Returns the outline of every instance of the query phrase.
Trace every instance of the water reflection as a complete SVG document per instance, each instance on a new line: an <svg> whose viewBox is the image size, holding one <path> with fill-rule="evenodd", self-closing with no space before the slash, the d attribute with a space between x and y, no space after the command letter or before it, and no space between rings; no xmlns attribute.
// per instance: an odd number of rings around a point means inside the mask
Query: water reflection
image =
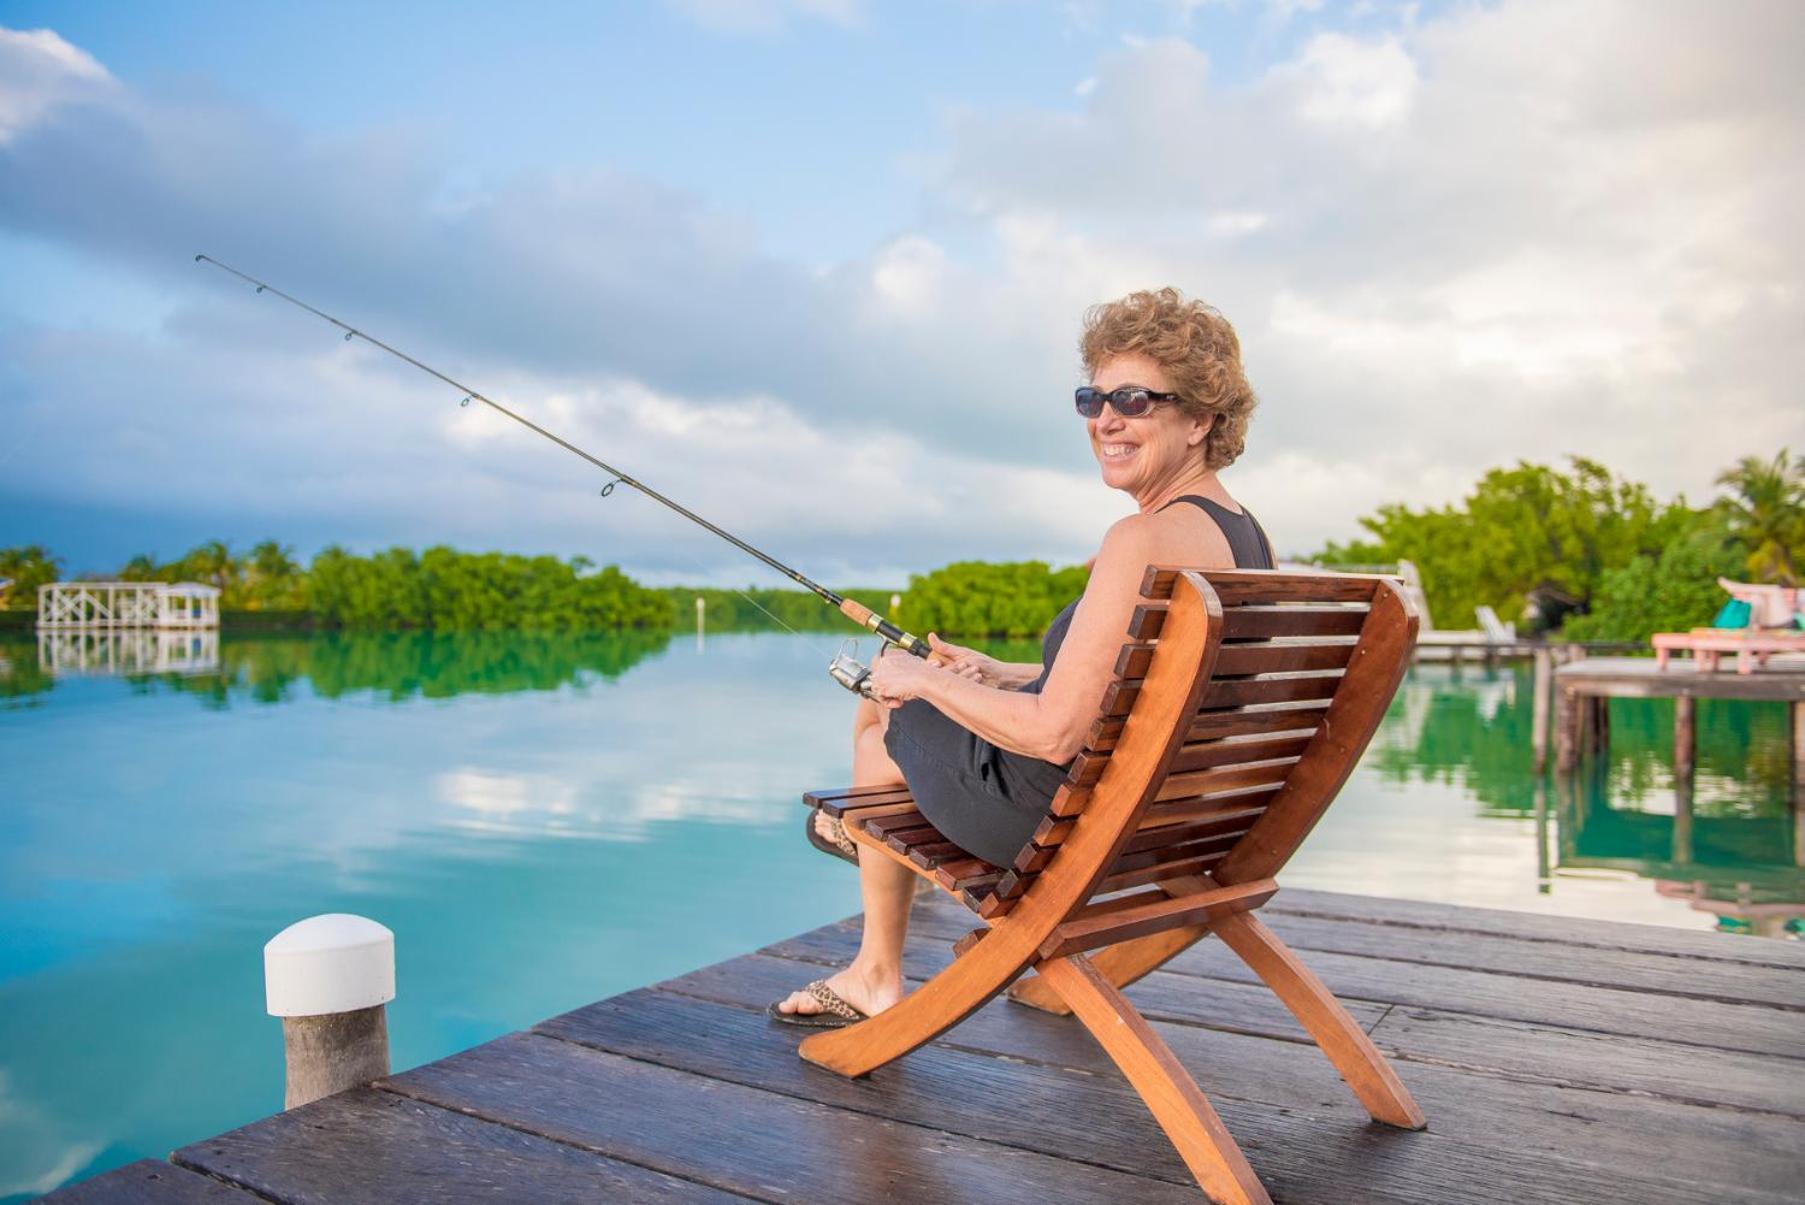
<svg viewBox="0 0 1805 1205"><path fill-rule="evenodd" d="M40 631L37 636L38 668L50 678L79 675L122 676L153 674L191 676L219 671L219 635L216 629L194 630L131 629L118 631L66 630Z"/></svg>
<svg viewBox="0 0 1805 1205"><path fill-rule="evenodd" d="M1626 872L1651 880L1658 896L1685 902L1690 909L1715 917L1717 929L1776 937L1797 937L1805 928L1805 857L1800 800L1783 807L1749 809L1717 801L1701 801L1693 784L1682 780L1675 783L1670 794L1654 789L1641 798L1645 807L1609 807L1612 796L1604 766L1598 772L1554 785L1558 809L1559 864L1564 867Z"/></svg>
<svg viewBox="0 0 1805 1205"><path fill-rule="evenodd" d="M1553 878L1616 873L1648 880L1651 891L1717 918L1719 929L1797 937L1805 928L1805 805L1792 795L1785 705L1703 700L1698 707L1698 767L1693 781L1680 781L1673 771L1673 707L1670 700L1611 700L1610 757L1568 780L1539 777L1530 770L1531 672L1527 666L1487 671L1418 666L1405 681L1364 765L1395 784L1441 783L1470 792L1480 816L1535 819L1539 875L1545 892Z"/></svg>
<svg viewBox="0 0 1805 1205"><path fill-rule="evenodd" d="M172 690L221 708L236 700L268 704L290 700L303 685L316 697L333 698L360 691L373 691L395 702L411 698L447 698L466 693L503 694L615 679L671 643L671 634L633 631L565 634L506 633L355 633L221 638L218 633L142 631L41 633L35 643L16 639L0 644L0 707L53 689L57 679L76 675L120 677L141 691Z"/></svg>

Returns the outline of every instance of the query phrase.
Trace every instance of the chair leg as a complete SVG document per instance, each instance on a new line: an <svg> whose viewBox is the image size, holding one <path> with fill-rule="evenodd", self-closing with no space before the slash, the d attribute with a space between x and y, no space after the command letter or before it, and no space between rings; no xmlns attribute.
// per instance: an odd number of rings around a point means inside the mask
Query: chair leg
<svg viewBox="0 0 1805 1205"><path fill-rule="evenodd" d="M1083 954L1040 963L1040 977L1066 1001L1140 1095L1204 1191L1223 1205L1270 1205L1270 1198L1210 1103L1161 1038Z"/></svg>
<svg viewBox="0 0 1805 1205"><path fill-rule="evenodd" d="M1123 988L1157 969L1210 933L1211 924L1205 923L1145 936L1089 953L1087 957L1115 988ZM1071 1009L1037 974L1017 981L1007 993L1012 1000L1056 1015L1070 1015ZM1191 894L1219 889L1220 885L1206 875L1187 875L1164 881L1159 886L1169 895Z"/></svg>
<svg viewBox="0 0 1805 1205"><path fill-rule="evenodd" d="M1389 1063L1336 998L1276 935L1251 913L1240 913L1217 920L1213 930L1266 984L1293 1013L1375 1120L1410 1131L1426 1128L1427 1120Z"/></svg>
<svg viewBox="0 0 1805 1205"><path fill-rule="evenodd" d="M1123 988L1143 977L1210 933L1210 925L1196 925L1134 939L1090 953L1086 957L1114 988ZM1040 974L1019 979L1007 992L1011 1000L1056 1015L1069 1015L1073 1010Z"/></svg>
<svg viewBox="0 0 1805 1205"><path fill-rule="evenodd" d="M801 1043L798 1053L807 1061L847 1077L860 1077L906 1054L949 1029L999 993L1028 964L1039 938L1024 926L1011 927L1007 921L993 929L967 953L895 1005L864 1022L810 1036Z"/></svg>

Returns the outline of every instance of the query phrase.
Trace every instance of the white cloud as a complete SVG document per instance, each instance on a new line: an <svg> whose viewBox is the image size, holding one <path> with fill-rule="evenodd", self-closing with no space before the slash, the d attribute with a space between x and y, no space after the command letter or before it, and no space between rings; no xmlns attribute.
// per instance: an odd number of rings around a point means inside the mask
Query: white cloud
<svg viewBox="0 0 1805 1205"><path fill-rule="evenodd" d="M872 287L880 302L904 315L918 315L939 299L946 260L945 250L932 241L916 234L895 240L877 253L872 268Z"/></svg>
<svg viewBox="0 0 1805 1205"><path fill-rule="evenodd" d="M1348 127L1378 129L1400 124L1407 118L1418 91L1419 79L1414 59L1395 39L1364 40L1335 33L1324 33L1311 38L1297 61L1274 73L1276 78L1291 80L1297 88L1297 112L1306 122L1330 128Z"/></svg>
<svg viewBox="0 0 1805 1205"><path fill-rule="evenodd" d="M761 254L754 234L694 196L612 170L544 172L461 192L431 153L389 140L309 141L242 111L162 104L111 85L51 125L40 109L1 151L0 225L179 283L160 335L0 331L0 374L9 424L35 451L19 477L49 495L130 500L150 485L208 504L264 497L278 480L285 512L395 516L395 534L520 547L523 514L548 545L663 571L724 556L619 497L600 504L583 466L433 394L431 386L253 298L198 279L170 250L204 243L569 430L694 507L830 564L922 568L964 555L1078 557L1125 502L1100 488L1068 406L1079 315L1096 300L1168 282L1215 303L1237 324L1261 404L1245 461L1228 476L1287 551L1354 534L1353 518L1385 500L1447 501L1492 465L1583 452L1665 490L1707 494L1715 471L1749 450L1805 442L1799 310L1805 263L1794 210L1805 176L1805 35L1786 4L1640 6L1515 0L1312 37L1287 61L1246 82L1217 81L1205 52L1180 38L1149 39L1101 54L1082 104L957 113L918 228L897 231L868 253L816 269Z"/></svg>
<svg viewBox="0 0 1805 1205"><path fill-rule="evenodd" d="M1270 216L1264 212L1254 211L1223 211L1209 215L1206 222L1206 228L1210 234L1224 238L1230 238L1253 233L1265 228L1270 223Z"/></svg>
<svg viewBox="0 0 1805 1205"><path fill-rule="evenodd" d="M228 499L240 515L338 530L358 546L367 516L383 516L384 540L578 553L664 577L763 580L765 571L626 487L598 499L606 475L477 403L462 408L455 393L369 349L276 311L250 308L232 331L165 344L138 336L34 333L0 337L0 390L15 391L27 380L38 399L9 408L10 433L35 454L10 468L10 488L57 501L134 508L149 498L178 512L204 512ZM578 381L478 363L463 375L499 401L759 545L807 552L817 576L882 567L895 582L906 569L1008 550L1067 562L1084 558L1112 514L1121 512L1081 464L1058 470L995 463L981 453L935 449L916 437L880 427L848 439L772 396L700 398L655 388L632 378ZM1059 406L1047 418L1081 447L1082 433ZM255 307L248 290L222 307ZM1096 516L1074 525L1073 510Z"/></svg>
<svg viewBox="0 0 1805 1205"><path fill-rule="evenodd" d="M1447 501L1490 465L1583 452L1666 490L1707 497L1714 472L1749 449L1805 442L1805 410L1794 397L1801 370L1799 294L1805 263L1791 202L1805 178L1805 91L1793 66L1805 51L1805 28L1783 4L1665 6L1658 21L1637 4L1573 6L1523 0L1420 19L1372 36L1320 35L1250 85L1215 85L1200 51L1152 42L1107 56L1085 110L962 116L944 186L986 215L1032 212L1040 245L1081 248L1094 286L1132 264L1141 284L1174 283L1217 304L1237 323L1262 407L1230 488L1245 489L1257 510L1280 462L1290 479L1262 512L1292 510L1286 498L1318 494L1310 473L1336 482L1340 535L1377 500ZM1058 169L1075 162L1104 165L1126 188L1072 187ZM1323 533L1325 514L1292 513L1293 533ZM1262 218L1259 238L1232 238L1243 214Z"/></svg>
<svg viewBox="0 0 1805 1205"><path fill-rule="evenodd" d="M0 145L5 144L29 126L48 117L58 106L111 90L116 84L110 75L92 56L74 46L49 29L22 31L0 27Z"/></svg>

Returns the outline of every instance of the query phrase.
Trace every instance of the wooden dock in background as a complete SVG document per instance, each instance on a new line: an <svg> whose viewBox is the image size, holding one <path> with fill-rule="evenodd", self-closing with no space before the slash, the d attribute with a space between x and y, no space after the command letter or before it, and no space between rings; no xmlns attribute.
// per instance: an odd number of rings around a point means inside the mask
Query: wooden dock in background
<svg viewBox="0 0 1805 1205"><path fill-rule="evenodd" d="M801 1063L794 1050L805 1031L768 1021L765 1004L852 958L858 929L848 920L667 982L596 1003L450 1057L175 1151L168 1162L143 1160L55 1194L56 1202L711 1201L1196 1202L1201 1194L1148 1112L1079 1023L997 1000L939 1041L860 1082ZM1276 999L1218 941L1203 942L1127 991L1207 1092L1275 1198L1285 1202L1796 1202L1805 1182L1805 946L1789 942L1295 890L1281 891L1261 916L1307 960L1384 1050L1430 1119L1416 1134L1374 1125ZM918 981L944 967L972 918L939 899L918 902L905 971Z"/></svg>
<svg viewBox="0 0 1805 1205"><path fill-rule="evenodd" d="M1733 668L1705 671L1689 660L1675 660L1662 670L1653 658L1582 658L1556 667L1552 674L1553 707L1552 730L1555 766L1559 773L1572 773L1586 754L1602 756L1609 747L1609 698L1672 698L1675 702L1675 774L1685 782L1693 777L1696 755L1696 706L1699 699L1721 699L1788 704L1794 801L1805 800L1805 664L1776 662L1756 672L1742 675ZM1546 669L1538 662L1538 705ZM1537 763L1542 761L1541 728L1537 726Z"/></svg>

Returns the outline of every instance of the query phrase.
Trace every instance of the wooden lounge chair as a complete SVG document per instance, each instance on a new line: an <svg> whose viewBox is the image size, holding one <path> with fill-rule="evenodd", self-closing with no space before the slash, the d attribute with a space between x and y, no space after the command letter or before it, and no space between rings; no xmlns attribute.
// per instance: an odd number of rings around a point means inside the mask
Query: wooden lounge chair
<svg viewBox="0 0 1805 1205"><path fill-rule="evenodd" d="M965 902L986 924L956 943L954 963L892 1008L859 1024L811 1036L800 1047L802 1058L846 1076L863 1076L933 1039L1005 989L1021 1004L1079 1017L1135 1087L1207 1194L1222 1202L1268 1202L1259 1180L1201 1090L1120 991L1207 934L1218 934L1291 1009L1376 1121L1419 1130L1425 1119L1382 1055L1329 991L1253 913L1278 890L1274 878L1333 800L1378 725L1409 663L1418 620L1398 584L1375 576L1150 568L1116 670L1086 744L1038 830L1010 866L990 866L941 838L899 787L813 792L804 800L841 818L862 849L899 861Z"/></svg>
<svg viewBox="0 0 1805 1205"><path fill-rule="evenodd" d="M1475 614L1488 641L1494 644L1506 645L1515 643L1517 638L1515 624L1501 621L1492 606L1481 605L1475 608Z"/></svg>
<svg viewBox="0 0 1805 1205"><path fill-rule="evenodd" d="M1737 658L1737 674L1748 675L1757 667L1765 667L1769 657L1775 654L1805 653L1805 634L1747 629L1696 628L1687 633L1656 633L1650 639L1656 654L1657 670L1666 670L1673 652L1690 652L1699 671L1712 674L1718 670L1721 654L1734 653Z"/></svg>

